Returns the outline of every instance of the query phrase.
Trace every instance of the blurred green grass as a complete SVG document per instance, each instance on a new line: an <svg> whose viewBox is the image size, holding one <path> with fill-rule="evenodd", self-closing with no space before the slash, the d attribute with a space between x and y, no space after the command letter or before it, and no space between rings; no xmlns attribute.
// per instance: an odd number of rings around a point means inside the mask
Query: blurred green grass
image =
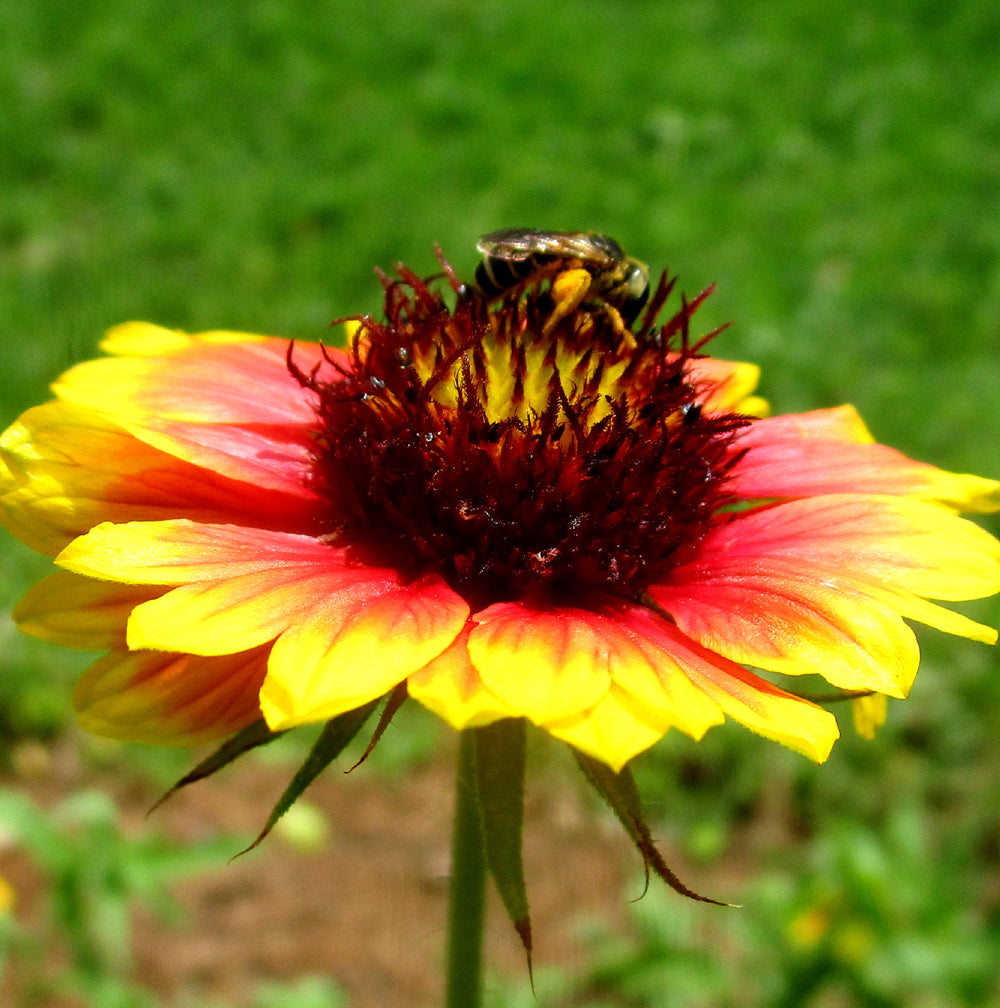
<svg viewBox="0 0 1000 1008"><path fill-rule="evenodd" d="M91 356L105 327L133 317L191 329L229 327L317 340L336 316L379 308L373 268L404 260L420 272L435 271L434 242L469 276L479 233L509 225L604 230L656 269L669 266L690 294L715 281L719 289L701 312L705 329L732 319L715 352L763 364L763 390L779 413L854 401L879 439L947 468L1000 476L1000 70L1000 9L979 1L708 2L428 2L417 9L386 0L357 4L308 0L77 2L11 0L0 6L0 401L3 424L46 395L46 384L70 363ZM887 804L903 793L923 808L938 846L966 845L968 856L946 860L959 894L983 882L982 935L995 942L999 828L1000 698L995 651L927 633L924 666L910 703L892 705L890 728L872 745L847 739L819 771L727 727L701 747L671 741L651 764L664 791L657 804L692 850L722 849L774 779L788 793L808 839L830 822L856 821L879 830ZM2 725L8 734L57 732L68 717L68 690L81 660L19 639L8 621L3 624ZM41 566L5 539L0 600L8 608ZM966 608L985 622L1000 624L1000 606L994 600Z"/></svg>

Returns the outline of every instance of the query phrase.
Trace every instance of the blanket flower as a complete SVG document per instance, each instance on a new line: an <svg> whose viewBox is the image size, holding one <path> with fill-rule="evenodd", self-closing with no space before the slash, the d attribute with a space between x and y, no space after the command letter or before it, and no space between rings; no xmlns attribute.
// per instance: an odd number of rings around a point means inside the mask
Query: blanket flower
<svg viewBox="0 0 1000 1008"><path fill-rule="evenodd" d="M663 278L633 329L590 305L555 310L547 271L489 299L455 280L437 285L401 268L398 280L385 279L385 316L350 319L346 349L222 330L191 335L143 323L119 325L103 341L107 357L79 364L55 382L55 400L26 411L0 442L0 520L28 545L53 557L58 570L29 590L14 614L24 631L65 645L106 651L80 680L74 699L83 727L105 736L170 744L202 744L264 719L270 731L337 717L396 691L414 698L458 729L523 718L616 771L674 727L696 738L727 717L822 762L839 733L831 712L771 682L814 672L860 702L864 724L878 722L878 697L905 697L918 667L918 648L908 620L992 644L997 632L937 603L988 596L1000 590L1000 543L958 512L1000 509L1000 483L927 466L875 442L851 406L769 417L755 393L757 368L710 358L688 328L702 295L659 322L673 285Z"/></svg>

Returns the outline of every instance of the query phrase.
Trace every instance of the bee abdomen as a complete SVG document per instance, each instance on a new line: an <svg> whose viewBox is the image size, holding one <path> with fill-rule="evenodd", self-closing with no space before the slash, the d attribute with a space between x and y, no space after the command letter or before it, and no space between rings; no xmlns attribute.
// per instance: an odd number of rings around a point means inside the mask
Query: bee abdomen
<svg viewBox="0 0 1000 1008"><path fill-rule="evenodd" d="M498 296L528 277L543 264L555 260L555 256L535 254L522 259L515 259L485 255L478 264L475 274L475 284L482 295L488 299Z"/></svg>

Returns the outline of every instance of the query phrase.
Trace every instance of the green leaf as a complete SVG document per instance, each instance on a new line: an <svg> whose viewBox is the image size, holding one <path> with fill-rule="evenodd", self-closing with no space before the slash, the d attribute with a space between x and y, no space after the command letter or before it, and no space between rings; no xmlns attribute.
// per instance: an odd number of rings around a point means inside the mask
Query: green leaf
<svg viewBox="0 0 1000 1008"><path fill-rule="evenodd" d="M180 788L210 776L246 752L272 741L280 736L284 732L272 732L262 717L239 731L208 756L200 762L187 774L179 780L155 802L147 814L151 814Z"/></svg>
<svg viewBox="0 0 1000 1008"><path fill-rule="evenodd" d="M342 752L355 736L379 701L377 700L331 719L327 722L301 767L297 770L288 786L274 807L265 825L253 842L236 856L246 854L260 844L281 817L301 795L317 776Z"/></svg>
<svg viewBox="0 0 1000 1008"><path fill-rule="evenodd" d="M525 757L525 722L521 719L505 719L475 730L477 783L487 864L511 921L523 944L531 971L532 937L522 858Z"/></svg>
<svg viewBox="0 0 1000 1008"><path fill-rule="evenodd" d="M616 815L642 856L648 885L648 879L650 870L679 893L691 899L722 906L734 905L698 894L686 886L669 867L655 846L641 806L641 799L631 773L627 767L617 774L608 765L574 749L574 754L586 778Z"/></svg>

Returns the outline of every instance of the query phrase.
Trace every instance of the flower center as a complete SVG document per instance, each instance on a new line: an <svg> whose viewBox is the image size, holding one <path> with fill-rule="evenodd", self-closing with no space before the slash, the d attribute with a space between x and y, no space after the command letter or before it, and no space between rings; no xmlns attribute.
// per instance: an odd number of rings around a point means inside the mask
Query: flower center
<svg viewBox="0 0 1000 1008"><path fill-rule="evenodd" d="M662 279L639 328L633 333L595 304L563 314L554 310L551 282L556 265L492 300L453 281L458 303L449 309L442 294L404 268L397 283L386 280L386 319L359 318L347 368L334 364L336 376L304 375L289 358L293 375L316 395L315 482L329 504L329 540L375 551L382 560L417 574L435 570L458 591L483 603L538 594L554 599L593 588L634 600L700 541L717 511L730 502L725 491L730 436L747 418L703 411L688 369L694 354L686 341L690 309L685 305L663 327L654 325L672 286Z"/></svg>

